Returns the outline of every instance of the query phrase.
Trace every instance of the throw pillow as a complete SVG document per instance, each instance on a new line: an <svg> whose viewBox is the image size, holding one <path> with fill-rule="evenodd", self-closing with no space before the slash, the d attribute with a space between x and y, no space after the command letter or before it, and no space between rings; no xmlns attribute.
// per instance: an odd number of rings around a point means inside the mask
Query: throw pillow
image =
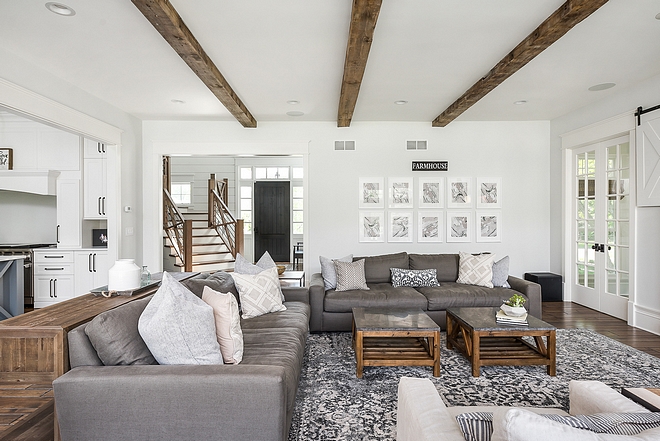
<svg viewBox="0 0 660 441"><path fill-rule="evenodd" d="M256 264L252 264L239 253L236 257L235 264L234 273L239 274L256 275L267 269L277 268L276 264L268 252L269 251L265 251ZM279 283L278 284L278 288L282 303L285 301L285 297L281 290Z"/></svg>
<svg viewBox="0 0 660 441"><path fill-rule="evenodd" d="M493 254L486 254L474 255L467 253L459 252L459 273L457 283L476 285L492 288L493 286L492 280L493 276L492 268L495 255Z"/></svg>
<svg viewBox="0 0 660 441"><path fill-rule="evenodd" d="M466 441L490 441L493 430L493 412L470 412L457 415L455 417Z"/></svg>
<svg viewBox="0 0 660 441"><path fill-rule="evenodd" d="M240 295L242 311L242 318L246 319L259 316L268 313L286 310L286 308L282 303L281 292L277 270L277 268L270 268L255 275L243 274L232 274Z"/></svg>
<svg viewBox="0 0 660 441"><path fill-rule="evenodd" d="M492 281L493 286L496 287L511 288L507 280L509 272L509 256L505 256L505 257L494 263L493 262L492 270L493 274Z"/></svg>
<svg viewBox="0 0 660 441"><path fill-rule="evenodd" d="M144 310L139 319L138 328L140 334L156 360L161 364L169 365L176 364L180 365L191 364L223 364L223 359L216 336L213 308L192 293L168 273L164 271L160 287Z"/></svg>
<svg viewBox="0 0 660 441"><path fill-rule="evenodd" d="M324 281L325 290L336 289L337 277L334 262L336 260L343 262L352 262L353 257L352 253L347 256L343 257L339 259L330 259L323 256L320 256L321 273Z"/></svg>
<svg viewBox="0 0 660 441"><path fill-rule="evenodd" d="M220 293L205 285L201 299L213 308L215 322L216 334L223 358L225 364L238 364L242 360L244 345L243 336L240 324L240 316L238 303L231 293Z"/></svg>
<svg viewBox="0 0 660 441"><path fill-rule="evenodd" d="M645 430L657 427L660 427L660 413L649 412L647 413L603 413L591 415L578 415L572 416L550 415L542 415L543 417L577 428L588 430L597 433L602 433L624 435L635 435Z"/></svg>
<svg viewBox="0 0 660 441"><path fill-rule="evenodd" d="M436 269L413 270L397 268L391 268L391 279L393 287L399 287L403 286L414 287L430 287L439 286L437 279L437 273Z"/></svg>
<svg viewBox="0 0 660 441"><path fill-rule="evenodd" d="M138 331L138 321L142 313L153 297L149 296L129 303L102 313L95 317L85 328L85 332L103 364L107 366L156 364L156 361Z"/></svg>
<svg viewBox="0 0 660 441"><path fill-rule="evenodd" d="M207 286L215 291L224 293L229 292L233 294L240 305L239 295L234 283L232 276L228 273L224 271L217 271L211 274L200 273L199 275L181 282L185 286L194 294L201 298L205 287Z"/></svg>
<svg viewBox="0 0 660 441"><path fill-rule="evenodd" d="M366 283L364 268L365 259L362 259L355 262L350 262L334 261L335 268L337 276L337 285L335 289L337 291L360 290L370 290Z"/></svg>

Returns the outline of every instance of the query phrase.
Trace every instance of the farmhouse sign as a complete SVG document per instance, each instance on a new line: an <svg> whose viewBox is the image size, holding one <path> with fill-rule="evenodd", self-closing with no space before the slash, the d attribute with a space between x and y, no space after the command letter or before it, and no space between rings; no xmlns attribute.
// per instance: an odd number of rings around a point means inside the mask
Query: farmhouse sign
<svg viewBox="0 0 660 441"><path fill-rule="evenodd" d="M448 161L412 161L412 171L448 171Z"/></svg>

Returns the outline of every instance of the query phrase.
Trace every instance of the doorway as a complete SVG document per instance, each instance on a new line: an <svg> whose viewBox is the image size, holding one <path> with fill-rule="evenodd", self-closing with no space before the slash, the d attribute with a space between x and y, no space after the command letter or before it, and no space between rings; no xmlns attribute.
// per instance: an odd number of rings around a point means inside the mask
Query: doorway
<svg viewBox="0 0 660 441"><path fill-rule="evenodd" d="M253 228L255 256L260 256L267 250L275 262L290 262L290 230L291 226L290 211L290 181L255 181L254 186L254 207Z"/></svg>
<svg viewBox="0 0 660 441"><path fill-rule="evenodd" d="M573 180L571 254L572 278L571 283L572 301L616 317L626 320L630 293L630 214L631 208L630 185L630 138L626 135L573 150L571 175Z"/></svg>

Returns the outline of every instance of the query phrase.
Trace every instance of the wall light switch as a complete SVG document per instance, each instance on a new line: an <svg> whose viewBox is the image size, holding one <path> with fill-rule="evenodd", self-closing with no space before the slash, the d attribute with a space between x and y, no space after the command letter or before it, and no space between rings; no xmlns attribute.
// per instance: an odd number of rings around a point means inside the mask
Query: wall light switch
<svg viewBox="0 0 660 441"><path fill-rule="evenodd" d="M132 236L134 233L134 228L132 227L126 227L125 231L125 235L128 236Z"/></svg>

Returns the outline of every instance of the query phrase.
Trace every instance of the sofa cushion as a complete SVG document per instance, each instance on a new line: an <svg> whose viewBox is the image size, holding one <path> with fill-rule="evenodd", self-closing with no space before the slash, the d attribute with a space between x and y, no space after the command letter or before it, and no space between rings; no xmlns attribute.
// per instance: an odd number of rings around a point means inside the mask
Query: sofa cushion
<svg viewBox="0 0 660 441"><path fill-rule="evenodd" d="M492 279L492 283L494 287L500 287L509 288L511 287L507 281L509 272L509 256L505 256L505 257L494 263L493 262L492 271L493 275Z"/></svg>
<svg viewBox="0 0 660 441"><path fill-rule="evenodd" d="M198 365L207 364L224 364L219 345L216 338L213 308L192 293L168 273L164 272L160 287L142 313L138 322L138 330L155 359L161 364L194 364Z"/></svg>
<svg viewBox="0 0 660 441"><path fill-rule="evenodd" d="M472 307L501 306L503 302L518 292L505 288L487 288L479 286L462 284L454 282L442 282L439 287L420 287L416 289L428 299L428 310L444 310L450 307Z"/></svg>
<svg viewBox="0 0 660 441"><path fill-rule="evenodd" d="M282 298L278 275L277 268L269 268L255 275L233 273L232 275L239 291L241 301L242 317L247 319L271 312L281 311L286 309L282 303Z"/></svg>
<svg viewBox="0 0 660 441"><path fill-rule="evenodd" d="M390 282L390 268L409 268L408 254L405 252L401 252L401 253L377 256L359 257L354 257L352 261L357 261L363 259L365 260L365 276L367 284L376 283L385 283Z"/></svg>
<svg viewBox="0 0 660 441"><path fill-rule="evenodd" d="M436 270L438 282L455 282L458 277L458 270L459 256L456 254L409 254L409 268L417 270L434 268Z"/></svg>
<svg viewBox="0 0 660 441"><path fill-rule="evenodd" d="M369 284L369 290L337 291L333 290L327 291L324 300L324 311L329 312L350 313L354 307L407 308L418 308L423 310L427 310L427 299L414 288L408 287L394 287L388 283L380 283L376 284Z"/></svg>
<svg viewBox="0 0 660 441"><path fill-rule="evenodd" d="M222 354L224 363L231 364L238 364L242 360L244 345L243 340L243 336L240 324L240 313L238 304L234 297L231 293L224 293L218 292L206 286L202 295L202 300L208 304L213 308L215 323L216 335Z"/></svg>
<svg viewBox="0 0 660 441"><path fill-rule="evenodd" d="M325 290L334 289L336 288L337 278L334 262L336 260L343 262L353 262L353 256L354 255L350 254L346 256L338 259L330 259L323 256L320 256L321 273L324 281Z"/></svg>
<svg viewBox="0 0 660 441"><path fill-rule="evenodd" d="M495 255L491 254L485 254L473 255L468 253L460 252L459 255L459 275L456 281L459 283L482 286L492 288L493 286L492 280L493 276L492 268Z"/></svg>
<svg viewBox="0 0 660 441"><path fill-rule="evenodd" d="M394 287L407 286L411 287L434 286L438 286L438 283L435 269L414 270L395 268L390 268L391 274L392 284Z"/></svg>
<svg viewBox="0 0 660 441"><path fill-rule="evenodd" d="M229 273L222 271L218 271L212 274L201 273L194 277L180 282L201 299L205 285L209 287L215 291L224 293L231 292L239 303L240 306L239 294L232 277Z"/></svg>
<svg viewBox="0 0 660 441"><path fill-rule="evenodd" d="M151 300L152 296L143 299L139 299L102 313L95 317L85 328L85 333L97 353L99 358L105 366L155 364L157 363L138 331L138 321L143 311Z"/></svg>
<svg viewBox="0 0 660 441"><path fill-rule="evenodd" d="M241 319L241 327L243 331L250 329L277 328L297 328L305 332L309 330L310 305L302 302L284 302L285 310L271 313L248 319Z"/></svg>
<svg viewBox="0 0 660 441"><path fill-rule="evenodd" d="M353 262L334 261L335 268L337 276L337 285L335 289L338 291L359 290L367 290L369 289L366 283L364 271L364 259Z"/></svg>

